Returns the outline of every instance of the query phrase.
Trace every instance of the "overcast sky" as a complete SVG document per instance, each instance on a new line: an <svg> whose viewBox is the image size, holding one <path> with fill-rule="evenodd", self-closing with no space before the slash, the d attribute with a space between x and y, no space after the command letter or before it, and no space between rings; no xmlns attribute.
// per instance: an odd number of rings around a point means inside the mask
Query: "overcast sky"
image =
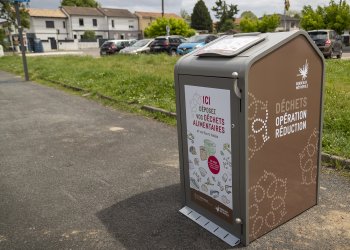
<svg viewBox="0 0 350 250"><path fill-rule="evenodd" d="M236 4L241 13L247 10L251 11L260 17L264 14L283 13L284 4L284 0L226 0L226 4ZM103 7L107 7L127 9L132 12L137 11L144 11L161 12L161 4L162 0L97 0ZM165 12L170 12L178 14L180 13L180 9L185 9L190 15L197 0L164 0ZM290 0L290 9L300 11L305 4L315 7L318 5L324 6L329 4L329 0L311 0L307 1L303 0ZM30 5L31 8L43 8L56 9L60 4L60 0L31 0ZM209 10L214 6L215 0L204 0L205 3Z"/></svg>

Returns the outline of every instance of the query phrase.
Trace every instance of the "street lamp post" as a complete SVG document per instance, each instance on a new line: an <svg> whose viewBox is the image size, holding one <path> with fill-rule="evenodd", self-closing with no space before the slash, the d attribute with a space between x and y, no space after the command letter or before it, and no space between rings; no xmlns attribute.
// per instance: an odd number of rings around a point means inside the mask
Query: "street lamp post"
<svg viewBox="0 0 350 250"><path fill-rule="evenodd" d="M25 2L29 3L29 0L12 0L12 2L14 2L16 14L18 27L20 43L21 43L21 47L23 66L25 78L26 81L29 81L29 77L27 64L26 55L26 51L24 46L23 33L23 29L21 25L20 13L19 8L19 4Z"/></svg>
<svg viewBox="0 0 350 250"><path fill-rule="evenodd" d="M164 0L162 0L162 17L164 17Z"/></svg>
<svg viewBox="0 0 350 250"><path fill-rule="evenodd" d="M22 58L24 71L25 76L25 80L28 81L29 81L29 77L27 63L26 56L25 52L26 53L24 45L23 34L23 29L21 25L20 15L19 10L19 2L17 1L15 1L15 7L17 19L19 35L19 37L21 45Z"/></svg>

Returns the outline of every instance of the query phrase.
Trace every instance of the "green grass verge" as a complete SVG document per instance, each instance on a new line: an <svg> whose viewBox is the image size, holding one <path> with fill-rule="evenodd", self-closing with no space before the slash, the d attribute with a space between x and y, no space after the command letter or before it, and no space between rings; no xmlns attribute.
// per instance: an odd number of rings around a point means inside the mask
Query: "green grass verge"
<svg viewBox="0 0 350 250"><path fill-rule="evenodd" d="M344 157L350 159L350 60L328 60L326 67L326 84L325 95L324 118L323 136L322 141L323 151L327 152L327 153Z"/></svg>
<svg viewBox="0 0 350 250"><path fill-rule="evenodd" d="M116 105L124 110L140 113L166 122L170 124L175 124L175 119L159 114L150 114L139 109L140 105L149 105L165 109L176 113L173 69L178 58L165 55L119 55L99 58L71 56L53 57L27 57L30 79L41 82L48 80L54 80L65 84L82 88L92 93L91 98L98 98L94 94L98 93L119 100L120 104L113 104L107 101L102 102L109 105ZM323 151L350 159L350 60L326 60L326 83L323 140ZM7 56L0 59L0 69L18 74L23 75L21 56ZM138 106L126 104L130 102L136 103Z"/></svg>
<svg viewBox="0 0 350 250"><path fill-rule="evenodd" d="M155 106L175 112L175 94L173 90L173 67L177 60L177 57L171 57L165 55L144 55L136 56L122 55L99 58L71 56L55 57L27 57L30 79L35 80L41 79L52 80L89 90L93 93L99 93L124 102L136 102L142 105L145 104ZM0 68L4 70L13 72L21 75L23 70L20 57L12 56L0 58Z"/></svg>

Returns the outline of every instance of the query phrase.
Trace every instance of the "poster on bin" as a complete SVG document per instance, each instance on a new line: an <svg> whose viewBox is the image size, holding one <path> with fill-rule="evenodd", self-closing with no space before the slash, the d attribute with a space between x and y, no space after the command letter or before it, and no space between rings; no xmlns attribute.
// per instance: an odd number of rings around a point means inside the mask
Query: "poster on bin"
<svg viewBox="0 0 350 250"><path fill-rule="evenodd" d="M225 89L220 89L185 85L186 118L189 172L190 191L192 201L230 223L232 223L233 212L232 189L231 128L230 91Z"/></svg>

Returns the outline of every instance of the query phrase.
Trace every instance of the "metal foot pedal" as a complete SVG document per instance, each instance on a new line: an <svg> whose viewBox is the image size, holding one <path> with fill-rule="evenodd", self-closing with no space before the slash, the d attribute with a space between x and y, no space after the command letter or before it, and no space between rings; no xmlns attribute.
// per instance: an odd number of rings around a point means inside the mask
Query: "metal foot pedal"
<svg viewBox="0 0 350 250"><path fill-rule="evenodd" d="M240 243L240 239L239 239L219 226L207 219L207 218L196 212L192 209L186 206L180 210L178 211L195 222L216 236L228 244L233 247L234 246L238 245Z"/></svg>

